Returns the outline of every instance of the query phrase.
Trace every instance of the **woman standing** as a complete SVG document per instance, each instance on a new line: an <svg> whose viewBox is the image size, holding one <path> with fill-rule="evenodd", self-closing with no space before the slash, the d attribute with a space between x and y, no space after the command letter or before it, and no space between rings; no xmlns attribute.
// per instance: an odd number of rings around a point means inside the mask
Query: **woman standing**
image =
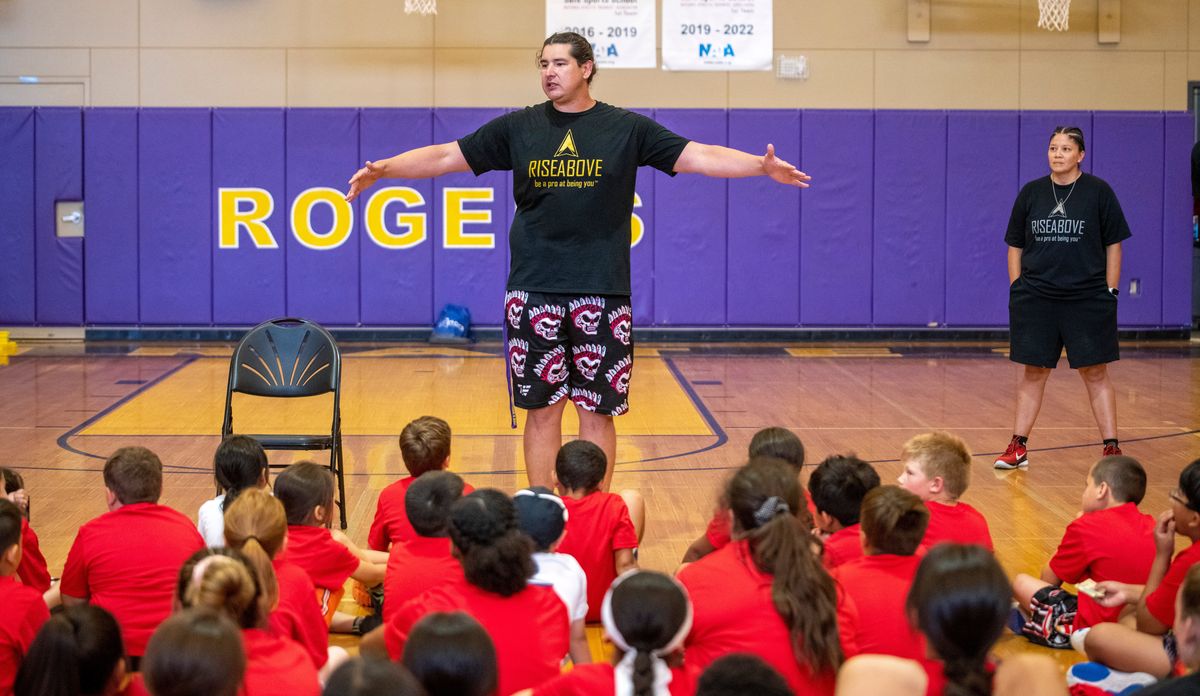
<svg viewBox="0 0 1200 696"><path fill-rule="evenodd" d="M1103 456L1121 454L1117 437L1115 393L1107 371L1107 363L1118 360L1117 312L1121 259L1121 242L1132 235L1115 194L1106 182L1079 169L1086 153L1083 133L1078 127L1056 127L1048 149L1050 175L1027 183L1016 198L1006 235L1010 289L1010 359L1025 366L1018 384L1014 434L1008 448L994 463L999 470L1028 466L1027 441L1041 406L1046 382L1065 345L1070 368L1077 369L1088 391L1091 408L1103 440Z"/></svg>

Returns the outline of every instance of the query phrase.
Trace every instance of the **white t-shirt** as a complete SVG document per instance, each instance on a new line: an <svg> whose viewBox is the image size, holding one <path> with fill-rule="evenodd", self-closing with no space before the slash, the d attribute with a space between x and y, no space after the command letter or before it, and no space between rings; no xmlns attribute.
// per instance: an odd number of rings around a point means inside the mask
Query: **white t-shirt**
<svg viewBox="0 0 1200 696"><path fill-rule="evenodd" d="M577 560L571 555L559 553L533 553L533 558L538 570L529 582L536 585L551 586L566 606L571 622L584 620L588 612L586 575Z"/></svg>
<svg viewBox="0 0 1200 696"><path fill-rule="evenodd" d="M223 528L223 511L221 507L225 497L224 492L213 499L207 501L199 507L197 528L207 546L214 548L226 546Z"/></svg>

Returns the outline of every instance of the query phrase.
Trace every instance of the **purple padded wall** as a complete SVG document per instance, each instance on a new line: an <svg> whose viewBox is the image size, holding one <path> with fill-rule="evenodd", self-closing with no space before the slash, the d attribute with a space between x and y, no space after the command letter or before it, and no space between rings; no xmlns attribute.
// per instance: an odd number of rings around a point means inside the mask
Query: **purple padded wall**
<svg viewBox="0 0 1200 696"><path fill-rule="evenodd" d="M655 169L648 167L643 167L638 169L635 192L641 201L641 207L635 207L634 214L643 221L643 237L637 245L631 248L631 284L633 320L635 326L649 326L654 324L654 258L655 216L654 211ZM649 118L656 118L653 110L630 109Z"/></svg>
<svg viewBox="0 0 1200 696"><path fill-rule="evenodd" d="M1191 298L1192 254L1190 250L1192 236L1191 231L1192 199L1190 181L1190 153L1194 139L1194 117L1187 113L1167 113L1165 117L1165 148L1163 162L1163 205L1162 326L1187 326L1191 324L1193 310Z"/></svg>
<svg viewBox="0 0 1200 696"><path fill-rule="evenodd" d="M218 219L219 209L218 191L223 188L259 188L270 192L274 208L265 221L278 248L258 248L247 231L238 230L238 248L220 248L213 242L213 321L218 325L254 325L286 313L285 255L287 247L295 242L290 237L288 198L286 194L284 149L285 113L283 109L223 109L213 110L212 131L212 208L214 221ZM214 223L212 238L217 239L218 231Z"/></svg>
<svg viewBox="0 0 1200 696"><path fill-rule="evenodd" d="M0 108L0 245L5 251L5 261L0 264L0 323L13 324L33 324L36 320L36 280L37 275L34 225L34 135L35 127L34 108Z"/></svg>
<svg viewBox="0 0 1200 696"><path fill-rule="evenodd" d="M800 223L801 189L781 185L766 176L732 180L728 182L727 258L727 323L733 325L797 325L800 320ZM747 110L729 112L729 147L757 154L765 152L767 143L773 143L777 157L798 166L802 160L800 112L789 110Z"/></svg>
<svg viewBox="0 0 1200 696"><path fill-rule="evenodd" d="M1017 188L1018 146L1018 118L1014 112L949 112L947 126L946 186L946 248L945 323L950 326L1001 326L1007 324L1007 253L1003 238Z"/></svg>
<svg viewBox="0 0 1200 696"><path fill-rule="evenodd" d="M289 109L287 114L286 143L286 171L287 219L291 220L292 205L298 195L310 188L330 188L345 192L345 183L358 168L360 161L358 143L359 134L358 111L351 109L305 109ZM287 297L286 310L289 315L302 317L327 325L357 325L359 316L359 236L352 227L349 236L337 248L311 249L291 238L288 243L286 257ZM329 205L317 204L311 210L311 225L314 232L323 235L333 230L334 216ZM361 218L361 200L351 205L355 222Z"/></svg>
<svg viewBox="0 0 1200 696"><path fill-rule="evenodd" d="M139 119L138 165L139 280L140 323L166 325L206 325L211 323L212 257L215 246L211 213L211 112L207 109L173 109L142 109Z"/></svg>
<svg viewBox="0 0 1200 696"><path fill-rule="evenodd" d="M437 207L433 195L433 181L426 180L383 180L365 193L359 208L365 215L368 200L383 187L400 186L416 189L425 201L424 205L409 208L399 201L389 204L383 212L384 230L397 235L404 231L396 225L396 216L403 213L421 213L426 215L426 241L404 249L383 248L368 235L365 216L357 218L355 233L360 238L361 288L361 322L366 325L429 325L433 323L432 274L433 249L439 238L432 224L433 209ZM433 118L431 109L364 109L360 114L360 160L382 159L407 150L432 144Z"/></svg>
<svg viewBox="0 0 1200 696"><path fill-rule="evenodd" d="M293 235L290 212L297 193L319 185L340 193L361 160L460 137L503 111L492 109L2 109L0 113L0 240L11 253L0 267L0 322L14 324L249 325L278 314L300 314L331 325L428 325L445 303L467 304L479 325L498 325L508 264L507 231L513 210L509 172L453 175L434 182L381 182L353 206L354 224L344 243L336 249L309 249ZM1120 318L1123 326L1186 326L1190 320L1189 150L1193 127L1189 114L1106 112L897 112L762 110L662 110L653 116L683 136L758 153L768 141L814 176L813 188L799 193L759 178L727 182L692 175L674 179L641 170L637 188L645 236L632 255L635 318L639 325L912 326L1003 326L1006 322L1003 230L1020 184L1047 174L1045 148L1053 125L1084 127L1090 145L1085 164L1115 188L1135 233L1125 248L1123 281L1141 280L1140 296L1122 295ZM267 223L279 249L257 249L243 231L237 249L218 249L218 188L259 187L273 194L275 208ZM389 185L415 187L426 202L408 211L397 201L384 210L384 229L396 233L399 212L427 213L427 240L405 249L389 248L371 239L362 216L371 197ZM493 189L492 203L467 203L467 210L490 210L491 224L467 226L467 232L493 234L492 248L446 248L442 226L445 189L456 187ZM87 198L87 243L54 236L54 201L83 197ZM330 209L317 205L311 223L318 233L331 228Z"/></svg>
<svg viewBox="0 0 1200 696"><path fill-rule="evenodd" d="M1088 145L1095 175L1107 181L1114 189L1134 236L1122 244L1121 294L1118 307L1118 320L1121 325L1154 326L1162 320L1162 285L1163 165L1162 156L1164 140L1163 117L1161 113L1098 113L1094 115L1092 137ZM1136 280L1140 285L1138 295L1128 292L1130 282Z"/></svg>
<svg viewBox="0 0 1200 696"><path fill-rule="evenodd" d="M35 119L35 229L37 250L36 259L36 316L38 324L57 325L77 325L83 323L83 239L78 237L58 238L56 232L56 201L83 201L83 171L82 114L79 108L38 108Z"/></svg>
<svg viewBox="0 0 1200 696"><path fill-rule="evenodd" d="M508 272L508 213L511 196L511 172L495 171L476 177L469 172L440 177L435 181L433 201L436 213L431 219L430 236L434 245L433 266L433 312L438 312L446 303L470 307L473 323L487 325L499 325L503 314L504 293ZM492 233L495 244L490 248L446 248L444 244L443 223L443 197L446 188L493 188L493 195L491 203L470 202L463 206L465 210L490 210L492 222L467 224L463 229L466 234ZM436 111L434 115L434 142L447 142L463 137L504 112L498 109L452 109Z"/></svg>
<svg viewBox="0 0 1200 696"><path fill-rule="evenodd" d="M799 163L800 168L813 176L812 187L802 193L800 236L800 322L806 326L869 325L872 320L872 256L874 188L874 113L869 111L804 111L802 134L803 161Z"/></svg>
<svg viewBox="0 0 1200 696"><path fill-rule="evenodd" d="M875 190L873 300L873 324L885 326L921 326L942 323L945 317L946 187L946 113L927 111L879 111L876 116L875 141Z"/></svg>
<svg viewBox="0 0 1200 696"><path fill-rule="evenodd" d="M726 323L726 181L692 175L670 176L655 171L655 228L654 319L655 324L720 325ZM725 145L727 141L727 112L723 110L701 109L680 110L665 109L656 111L656 120L663 126L684 137L706 144Z"/></svg>
<svg viewBox="0 0 1200 696"><path fill-rule="evenodd" d="M139 322L138 215L138 177L137 158L131 155L138 151L138 110L134 108L102 108L84 110L84 161L83 176L86 188L86 240L84 248L85 276L85 320L87 324L112 324L135 325Z"/></svg>

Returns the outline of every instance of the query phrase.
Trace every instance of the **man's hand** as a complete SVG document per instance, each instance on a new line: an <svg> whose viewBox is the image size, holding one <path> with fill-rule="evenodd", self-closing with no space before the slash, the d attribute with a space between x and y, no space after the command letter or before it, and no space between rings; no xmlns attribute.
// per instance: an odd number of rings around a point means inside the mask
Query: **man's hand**
<svg viewBox="0 0 1200 696"><path fill-rule="evenodd" d="M350 188L345 198L348 202L355 200L361 192L373 185L377 180L383 176L383 168L377 163L370 161L366 161L364 167L360 169L353 175L349 181Z"/></svg>
<svg viewBox="0 0 1200 696"><path fill-rule="evenodd" d="M767 151L762 160L762 165L764 173L777 182L802 188L808 188L811 177L784 160L777 158L773 144L767 144Z"/></svg>

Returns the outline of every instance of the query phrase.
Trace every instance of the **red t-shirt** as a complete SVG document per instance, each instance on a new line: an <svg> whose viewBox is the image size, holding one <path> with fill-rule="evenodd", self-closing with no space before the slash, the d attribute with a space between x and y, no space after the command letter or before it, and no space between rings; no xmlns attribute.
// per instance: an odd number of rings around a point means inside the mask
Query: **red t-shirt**
<svg viewBox="0 0 1200 696"><path fill-rule="evenodd" d="M40 592L32 588L17 582L14 576L0 577L0 605L3 609L3 619L0 623L0 696L10 696L16 674L25 654L43 623L49 618L49 612Z"/></svg>
<svg viewBox="0 0 1200 696"><path fill-rule="evenodd" d="M17 569L17 576L22 583L42 593L50 588L51 581L46 560L40 550L38 537L28 522L23 517L21 534L22 544L22 557Z"/></svg>
<svg viewBox="0 0 1200 696"><path fill-rule="evenodd" d="M530 585L513 596L505 597L482 590L463 579L448 583L426 592L402 605L385 624L385 639L389 655L395 660L401 659L406 638L413 626L425 615L434 612L463 611L477 620L491 637L496 649L499 681L498 694L503 695L538 686L559 674L561 662L569 650L569 622L565 606L551 587Z"/></svg>
<svg viewBox="0 0 1200 696"><path fill-rule="evenodd" d="M732 531L731 526L732 522L727 508L719 507L715 511L707 526L705 535L711 546L715 549L722 548L730 542ZM815 519L816 511L807 491L802 491L811 519Z"/></svg>
<svg viewBox="0 0 1200 696"><path fill-rule="evenodd" d="M1163 580L1155 591L1145 598L1146 608L1154 618L1169 628L1173 626L1175 615L1175 601L1178 590L1190 567L1200 561L1200 544L1194 543L1176 555L1168 568Z"/></svg>
<svg viewBox="0 0 1200 696"><path fill-rule="evenodd" d="M376 511L368 536L368 544L371 549L387 552L392 544L408 541L417 536L407 516L405 498L408 488L416 481L416 477L408 476L393 483L383 489L379 494ZM464 482L463 495L471 493L475 488Z"/></svg>
<svg viewBox="0 0 1200 696"><path fill-rule="evenodd" d="M860 524L854 524L836 531L824 540L824 551L822 559L826 567L831 570L849 562L863 557L863 553L860 535Z"/></svg>
<svg viewBox="0 0 1200 696"><path fill-rule="evenodd" d="M921 545L929 549L938 543L949 542L961 544L973 544L982 546L990 551L994 550L987 522L983 515L970 505L962 502L952 505L932 501L925 501L931 516Z"/></svg>
<svg viewBox="0 0 1200 696"><path fill-rule="evenodd" d="M563 497L569 516L566 525L566 535L556 551L573 556L584 570L587 580L588 611L586 621L599 621L603 599L616 575L614 552L618 550L638 548L638 539L624 500L617 494L597 491L580 498Z"/></svg>
<svg viewBox="0 0 1200 696"><path fill-rule="evenodd" d="M845 595L852 600L860 618L858 623L855 643L860 653L890 655L921 661L925 656L924 643L920 633L909 624L905 608L907 596L921 558L915 555L903 556L888 554L861 557L838 566L831 574Z"/></svg>
<svg viewBox="0 0 1200 696"><path fill-rule="evenodd" d="M552 679L533 690L533 696L612 696L615 692L615 670L613 664L584 664L576 667L569 672ZM671 668L672 679L668 686L671 696L692 696L695 692L696 684L689 671L681 668Z"/></svg>
<svg viewBox="0 0 1200 696"><path fill-rule="evenodd" d="M834 692L835 674L829 673L813 674L807 666L798 663L792 651L789 631L774 606L771 594L773 577L760 572L755 566L745 540L733 542L721 549L689 565L679 572L678 579L687 589L694 607L693 627L685 643L685 653L689 666L701 672L720 657L733 653L752 653L763 659L780 673L798 696L830 695ZM857 629L857 613L852 603L838 590L838 627L843 650L848 658L858 652L854 639Z"/></svg>
<svg viewBox="0 0 1200 696"><path fill-rule="evenodd" d="M168 507L154 503L136 503L102 514L81 527L68 554L60 585L62 595L88 600L113 614L121 628L127 654L141 657L152 632L171 612L179 570L186 560L205 545L193 522L182 514Z"/></svg>
<svg viewBox="0 0 1200 696"><path fill-rule="evenodd" d="M1135 584L1145 583L1155 556L1154 518L1139 511L1135 503L1130 502L1116 507L1086 513L1073 521L1068 525L1056 552L1049 562L1050 569L1063 581L1074 584L1088 578L1098 581L1109 580ZM1083 593L1079 593L1075 628L1081 628L1104 622L1117 622L1122 607L1105 608Z"/></svg>
<svg viewBox="0 0 1200 696"><path fill-rule="evenodd" d="M345 583L359 567L360 560L345 546L333 539L330 530L324 527L300 525L289 525L286 553L286 560L298 566L307 572L315 587L335 592L342 589Z"/></svg>
<svg viewBox="0 0 1200 696"><path fill-rule="evenodd" d="M460 562L451 555L451 541L445 537L428 537L416 536L408 541L391 544L384 583L383 617L385 621L407 601L449 581L462 581L463 573Z"/></svg>
<svg viewBox="0 0 1200 696"><path fill-rule="evenodd" d="M319 669L328 661L328 631L321 608L316 599L315 587L307 573L297 565L285 559L276 558L273 562L279 590L278 605L269 617L269 624L273 632L296 641L307 651L315 667Z"/></svg>
<svg viewBox="0 0 1200 696"><path fill-rule="evenodd" d="M321 688L317 671L305 649L289 638L278 636L264 630L251 628L241 631L247 660L246 669L241 696L321 696Z"/></svg>

